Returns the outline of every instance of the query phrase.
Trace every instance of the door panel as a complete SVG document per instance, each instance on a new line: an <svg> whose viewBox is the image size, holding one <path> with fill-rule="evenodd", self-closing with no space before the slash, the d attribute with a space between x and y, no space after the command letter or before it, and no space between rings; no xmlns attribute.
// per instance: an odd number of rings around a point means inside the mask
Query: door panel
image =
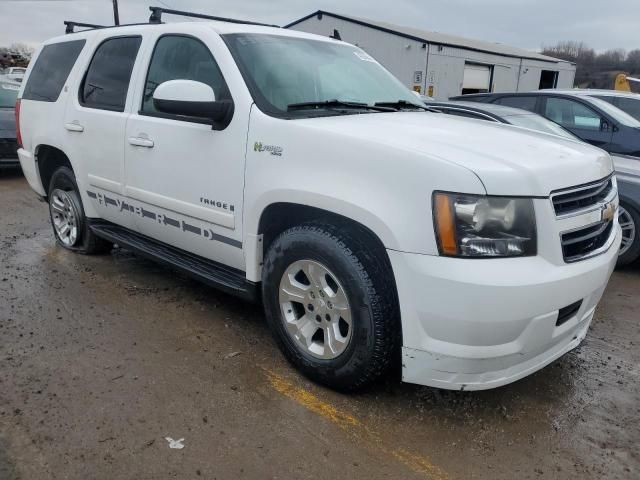
<svg viewBox="0 0 640 480"><path fill-rule="evenodd" d="M144 209L145 215L135 215L138 231L175 247L244 270L241 221L244 181L244 163L249 112L236 108L232 122L223 130L214 130L210 124L189 121L184 117L168 115L157 111L153 103L153 91L163 82L176 79L195 80L212 86L218 100L232 99L221 72L209 47L195 37L176 35L162 35L157 41L141 91L140 111L128 118L125 136L126 186L125 191L133 207Z"/></svg>
<svg viewBox="0 0 640 480"><path fill-rule="evenodd" d="M127 37L107 38L98 45L86 69L77 93L68 104L64 121L70 156L85 167L87 176L83 182L86 189L84 193L89 197L102 218L132 228L136 225L130 215L121 215L122 197L124 193L124 154L123 141L128 113L125 108L133 69L141 42L141 36Z"/></svg>

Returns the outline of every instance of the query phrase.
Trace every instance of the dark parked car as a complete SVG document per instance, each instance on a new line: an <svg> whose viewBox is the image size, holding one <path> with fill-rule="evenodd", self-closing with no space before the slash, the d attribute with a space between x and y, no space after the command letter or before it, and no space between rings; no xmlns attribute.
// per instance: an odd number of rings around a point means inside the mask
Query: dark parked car
<svg viewBox="0 0 640 480"><path fill-rule="evenodd" d="M425 104L432 109L446 114L507 124L539 131L560 136L574 140L580 141L580 139L559 125L539 115L525 110L493 104L482 104L471 102L464 102L458 101L446 102L424 101Z"/></svg>
<svg viewBox="0 0 640 480"><path fill-rule="evenodd" d="M520 93L476 94L453 97L451 99L514 107L537 113L562 126L583 140L604 149L612 155L617 173L620 200L619 219L623 233L623 238L618 265L629 264L640 257L640 122L628 114L606 101L586 95L577 95L573 92L565 93L555 90L543 90L538 92Z"/></svg>
<svg viewBox="0 0 640 480"><path fill-rule="evenodd" d="M0 167L7 166L19 166L17 152L15 113L15 104L20 85L15 82L4 80L0 80Z"/></svg>

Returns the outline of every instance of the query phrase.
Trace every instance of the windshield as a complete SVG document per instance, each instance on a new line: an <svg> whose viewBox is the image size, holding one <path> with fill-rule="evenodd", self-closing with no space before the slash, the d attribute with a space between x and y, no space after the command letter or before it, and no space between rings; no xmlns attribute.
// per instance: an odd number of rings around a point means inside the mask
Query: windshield
<svg viewBox="0 0 640 480"><path fill-rule="evenodd" d="M290 105L313 104L334 101L372 106L379 102L397 103L407 102L409 107L424 108L418 98L370 56L361 49L340 43L275 35L255 34L229 34L223 36L242 73L256 103L261 110L275 116L290 118L313 115L323 114L362 113L355 105L338 105L334 103L291 109ZM340 108L352 107L349 113ZM381 111L369 108L369 112Z"/></svg>
<svg viewBox="0 0 640 480"><path fill-rule="evenodd" d="M636 128L640 128L640 122L625 112L605 101L597 98L590 97L588 101L598 107L610 116L616 121L626 126Z"/></svg>
<svg viewBox="0 0 640 480"><path fill-rule="evenodd" d="M522 115L514 115L505 117L510 124L520 127L526 128L560 136L574 140L580 140L580 139L561 126L538 115L530 114L524 114Z"/></svg>
<svg viewBox="0 0 640 480"><path fill-rule="evenodd" d="M14 108L19 90L20 86L0 81L0 108Z"/></svg>

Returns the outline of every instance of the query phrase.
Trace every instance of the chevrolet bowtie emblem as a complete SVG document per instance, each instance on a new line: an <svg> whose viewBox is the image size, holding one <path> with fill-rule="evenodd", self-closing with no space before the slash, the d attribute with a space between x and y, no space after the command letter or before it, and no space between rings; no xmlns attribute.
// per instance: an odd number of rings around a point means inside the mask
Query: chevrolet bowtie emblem
<svg viewBox="0 0 640 480"><path fill-rule="evenodd" d="M613 221L615 214L616 210L616 206L615 202L610 202L602 206L602 220L605 221Z"/></svg>

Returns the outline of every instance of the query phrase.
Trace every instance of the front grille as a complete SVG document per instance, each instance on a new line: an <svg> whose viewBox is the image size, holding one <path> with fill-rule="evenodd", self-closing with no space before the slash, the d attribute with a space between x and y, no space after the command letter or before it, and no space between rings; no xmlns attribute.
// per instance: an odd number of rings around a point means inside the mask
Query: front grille
<svg viewBox="0 0 640 480"><path fill-rule="evenodd" d="M553 205L557 216L562 216L566 215L593 207L604 201L612 191L613 187L613 183L611 177L601 181L562 191L552 195Z"/></svg>
<svg viewBox="0 0 640 480"><path fill-rule="evenodd" d="M556 322L556 326L560 326L565 323L572 318L577 314L582 304L582 300L574 303L570 305L560 309L558 313L558 317Z"/></svg>
<svg viewBox="0 0 640 480"><path fill-rule="evenodd" d="M0 159L13 159L17 158L17 149L18 151L17 143L15 139L0 139Z"/></svg>
<svg viewBox="0 0 640 480"><path fill-rule="evenodd" d="M613 221L603 221L578 230L562 234L561 241L564 259L568 263L578 261L604 247L611 234L613 227Z"/></svg>

